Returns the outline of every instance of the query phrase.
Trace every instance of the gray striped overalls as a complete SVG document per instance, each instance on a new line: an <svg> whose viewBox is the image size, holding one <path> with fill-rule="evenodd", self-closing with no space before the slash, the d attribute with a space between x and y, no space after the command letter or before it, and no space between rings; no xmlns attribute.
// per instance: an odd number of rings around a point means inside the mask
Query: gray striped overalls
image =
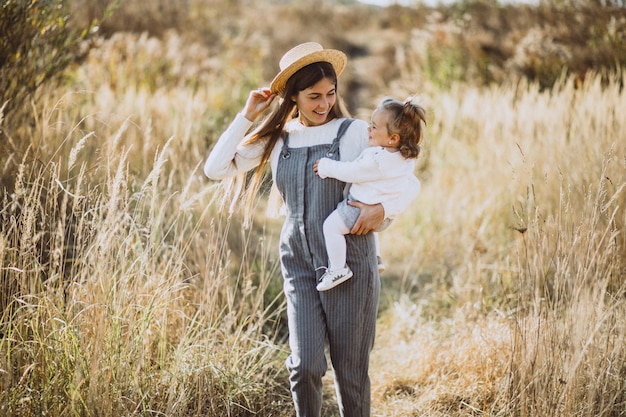
<svg viewBox="0 0 626 417"><path fill-rule="evenodd" d="M346 120L342 124L334 141L330 144L290 149L287 135L277 167L276 183L287 209L286 219L282 229L280 241L280 255L287 306L289 333L290 355L286 362L290 375L291 389L297 417L320 417L322 401L322 377L326 371L325 342L328 337L330 356L334 371L338 402L342 417L364 417L370 415L370 382L368 374L369 356L374 342L376 317L379 299L380 285L375 258L374 239L371 233L365 236L347 235L347 263L354 273L354 277L330 291L317 292L316 284L323 271L315 269L328 264L322 230L323 221L343 198L344 183L331 178L321 179L312 171L315 161L325 156L339 161L339 142L350 121Z"/></svg>

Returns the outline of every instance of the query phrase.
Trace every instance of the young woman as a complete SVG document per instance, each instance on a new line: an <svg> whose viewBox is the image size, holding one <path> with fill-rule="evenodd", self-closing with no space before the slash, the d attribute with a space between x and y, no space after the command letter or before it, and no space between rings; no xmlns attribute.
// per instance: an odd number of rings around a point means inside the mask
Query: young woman
<svg viewBox="0 0 626 417"><path fill-rule="evenodd" d="M313 165L319 158L328 157L337 160L354 160L368 144L367 122L349 119L338 96L337 78L347 63L346 55L340 51L322 48L318 43L309 42L299 45L285 53L279 64L280 70L269 87L251 91L244 108L221 136L205 163L204 172L211 179L229 179L253 169L255 174L247 190L249 207L256 193L265 165L270 164L274 185L278 188L284 204L285 220L281 233L279 253L287 303L290 355L286 362L290 375L291 389L297 416L320 417L322 401L322 378L328 367L325 355L325 344L327 339L335 378L341 416L370 416L370 383L368 372L370 352L373 346L380 287L372 231L380 225L386 215L398 213L404 208L402 204L370 205L355 203L362 213L347 239L347 263L357 278L333 291L319 293L316 286L327 260L322 228L323 221L343 198L346 184L338 180L321 178L314 173ZM269 108L276 97L280 97L277 104L254 131L248 133L254 121Z"/></svg>

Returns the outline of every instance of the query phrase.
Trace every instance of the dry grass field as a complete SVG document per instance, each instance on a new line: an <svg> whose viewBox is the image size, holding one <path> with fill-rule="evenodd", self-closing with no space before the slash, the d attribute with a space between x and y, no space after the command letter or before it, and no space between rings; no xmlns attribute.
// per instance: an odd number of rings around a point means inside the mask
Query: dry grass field
<svg viewBox="0 0 626 417"><path fill-rule="evenodd" d="M0 279L0 416L293 416L285 361L287 354L284 303L277 257L277 240L281 219L266 218L261 209L250 228L242 228L242 212L229 213L219 202L222 188L204 177L200 168L217 137L244 103L249 90L270 81L280 55L293 44L312 39L350 52L349 68L339 84L353 114L366 119L380 97L418 94L429 115L425 144L416 171L423 189L415 204L380 235L385 263L377 335L371 366L374 416L625 417L626 409L626 123L625 72L603 68L550 72L567 53L590 54L566 45L565 27L549 42L533 42L532 20L541 12L524 8L507 12L494 7L475 16L445 9L376 9L346 5L311 8L256 2L197 0L172 13L170 2L127 2L103 27L87 57L63 72L60 82L43 84L19 111L0 112ZM618 16L602 47L622 58L626 19ZM499 50L502 62L478 63L473 55L457 56L458 51L486 51L485 44ZM323 416L338 416L329 369ZM86 20L101 12L104 3L93 0L75 14ZM504 35L488 27L512 27ZM255 25L263 11L269 24ZM542 10L545 21L557 18Z"/></svg>

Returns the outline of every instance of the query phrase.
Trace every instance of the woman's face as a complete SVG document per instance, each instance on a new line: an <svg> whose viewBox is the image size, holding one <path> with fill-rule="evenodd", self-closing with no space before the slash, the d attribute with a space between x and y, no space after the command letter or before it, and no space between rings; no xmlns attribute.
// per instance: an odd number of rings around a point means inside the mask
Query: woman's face
<svg viewBox="0 0 626 417"><path fill-rule="evenodd" d="M301 91L293 98L296 103L299 113L299 119L302 124L306 126L317 126L325 124L329 121L328 117L331 109L334 105L336 101L336 84L327 78L324 78L312 86Z"/></svg>

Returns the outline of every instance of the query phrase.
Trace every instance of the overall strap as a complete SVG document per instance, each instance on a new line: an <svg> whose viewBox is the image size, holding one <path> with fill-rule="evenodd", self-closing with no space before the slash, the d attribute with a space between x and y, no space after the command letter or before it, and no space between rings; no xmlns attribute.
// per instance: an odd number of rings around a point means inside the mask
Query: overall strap
<svg viewBox="0 0 626 417"><path fill-rule="evenodd" d="M338 141L345 133L350 125L354 120L355 119L347 118L341 124L338 130L337 137L335 140Z"/></svg>
<svg viewBox="0 0 626 417"><path fill-rule="evenodd" d="M338 152L341 137L344 135L350 125L354 120L349 118L343 121L340 126L338 130L336 138L333 141L331 146L326 155L327 157L331 157Z"/></svg>

